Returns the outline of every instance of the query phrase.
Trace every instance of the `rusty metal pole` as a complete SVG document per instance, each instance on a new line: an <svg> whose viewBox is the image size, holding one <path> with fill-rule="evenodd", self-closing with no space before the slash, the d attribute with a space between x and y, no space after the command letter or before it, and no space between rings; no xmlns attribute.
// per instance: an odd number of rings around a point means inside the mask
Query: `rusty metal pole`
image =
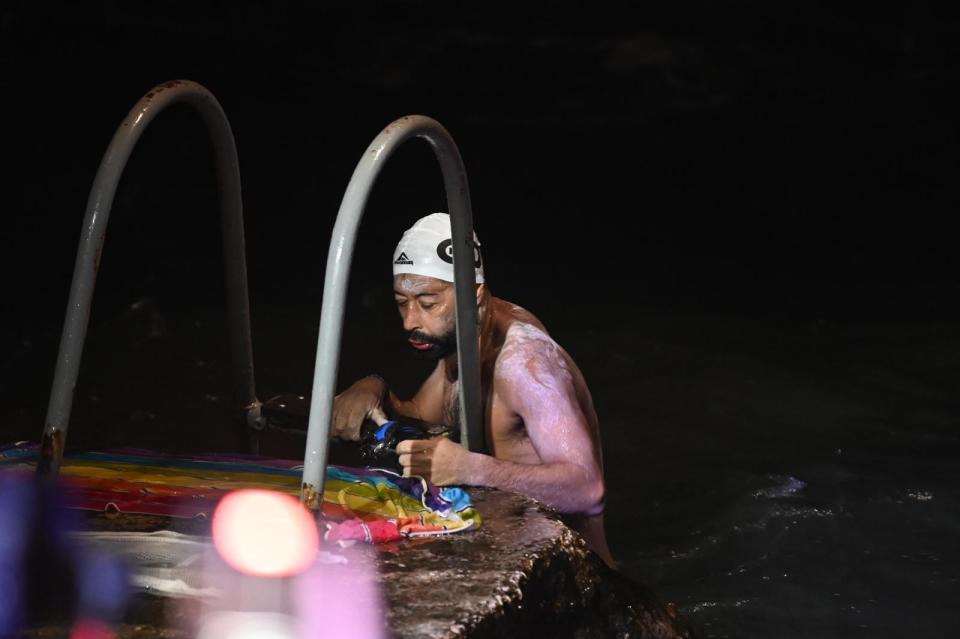
<svg viewBox="0 0 960 639"><path fill-rule="evenodd" d="M484 449L480 388L479 347L475 290L473 228L468 182L460 154L451 136L438 122L426 116L407 116L390 123L369 146L354 171L339 209L331 240L326 268L318 343L306 445L301 501L309 508L318 512L322 502L333 401L338 370L349 271L357 232L369 194L383 165L397 147L409 139L419 137L427 141L433 149L443 174L452 228L453 250L456 297L457 341L460 382L460 412L461 444L474 452Z"/></svg>
<svg viewBox="0 0 960 639"><path fill-rule="evenodd" d="M234 138L228 121L217 99L204 87L191 81L177 80L157 85L140 99L117 129L103 157L90 192L80 238L41 445L41 457L38 474L54 476L59 471L73 400L73 396L88 325L91 303L109 216L117 186L132 150L149 123L168 106L182 102L189 104L198 111L206 125L215 152L219 187L227 292L229 332L239 398L249 424L255 423L259 416L259 404L255 394L239 165Z"/></svg>

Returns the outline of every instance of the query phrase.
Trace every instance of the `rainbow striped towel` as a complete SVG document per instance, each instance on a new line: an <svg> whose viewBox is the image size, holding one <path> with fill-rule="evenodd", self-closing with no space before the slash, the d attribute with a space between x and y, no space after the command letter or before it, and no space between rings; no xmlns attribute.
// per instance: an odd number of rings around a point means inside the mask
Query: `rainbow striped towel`
<svg viewBox="0 0 960 639"><path fill-rule="evenodd" d="M265 488L299 496L302 468L301 462L244 455L222 455L216 454L177 456L139 449L113 449L108 451L73 453L65 456L60 472L67 504L75 508L112 512L146 514L185 518L210 516L220 498L230 491L243 488ZM448 534L476 528L481 520L466 491L455 487L439 488L418 477L403 477L386 470L328 466L322 511L327 528L326 539L333 541L362 540L375 543L405 538ZM0 470L34 470L39 448L36 444L22 442L0 447Z"/></svg>

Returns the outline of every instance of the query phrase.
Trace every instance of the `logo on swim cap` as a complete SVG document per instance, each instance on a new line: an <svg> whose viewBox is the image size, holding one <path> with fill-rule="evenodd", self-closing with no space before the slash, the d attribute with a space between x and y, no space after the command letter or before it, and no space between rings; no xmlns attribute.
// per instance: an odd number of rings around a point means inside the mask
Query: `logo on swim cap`
<svg viewBox="0 0 960 639"><path fill-rule="evenodd" d="M445 213L433 213L418 220L404 233L393 254L393 275L409 274L433 277L448 282L454 282L453 264L454 260L450 216ZM475 283L484 283L483 265L480 255L480 244L474 232L473 236Z"/></svg>
<svg viewBox="0 0 960 639"><path fill-rule="evenodd" d="M453 258L452 239L446 239L437 246L437 255L445 262L449 264L453 264ZM482 263L478 244L474 242L474 267L479 268Z"/></svg>

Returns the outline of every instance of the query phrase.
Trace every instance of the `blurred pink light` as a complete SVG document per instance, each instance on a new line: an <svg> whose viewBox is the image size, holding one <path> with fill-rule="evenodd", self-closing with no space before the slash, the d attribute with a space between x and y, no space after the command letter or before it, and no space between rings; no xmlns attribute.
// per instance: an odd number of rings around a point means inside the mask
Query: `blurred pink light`
<svg viewBox="0 0 960 639"><path fill-rule="evenodd" d="M343 563L320 563L295 578L294 605L300 628L298 639L384 639L389 636L373 550L369 547L358 546L339 550L339 556L343 558Z"/></svg>
<svg viewBox="0 0 960 639"><path fill-rule="evenodd" d="M215 547L226 563L240 572L261 577L282 577L302 572L315 558L319 545L319 537L316 525L308 512L291 496L268 490L246 489L233 492L222 499L213 516L212 531Z"/></svg>
<svg viewBox="0 0 960 639"><path fill-rule="evenodd" d="M116 639L116 635L110 626L100 621L88 619L83 619L74 623L69 634L70 639Z"/></svg>

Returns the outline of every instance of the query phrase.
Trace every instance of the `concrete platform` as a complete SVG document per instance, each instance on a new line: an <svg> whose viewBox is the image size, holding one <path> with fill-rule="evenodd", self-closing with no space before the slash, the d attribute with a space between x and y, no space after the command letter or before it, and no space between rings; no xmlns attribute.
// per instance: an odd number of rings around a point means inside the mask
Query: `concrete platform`
<svg viewBox="0 0 960 639"><path fill-rule="evenodd" d="M476 531L430 540L406 541L379 547L377 555L387 610L385 624L391 636L400 638L513 637L690 637L693 633L649 591L609 569L585 547L583 540L554 516L526 498L498 491L473 489L471 493L485 521ZM118 636L140 639L189 637L190 621L199 609L199 603L144 595L136 597L125 624L118 628ZM108 518L98 514L90 517L89 528L105 530L152 530L169 527L192 533L203 532L204 522L166 520L158 517L126 516ZM65 636L63 626L50 625L31 629L27 637Z"/></svg>
<svg viewBox="0 0 960 639"><path fill-rule="evenodd" d="M581 537L529 499L493 490L472 490L472 494L485 521L478 531L379 554L389 608L388 618L390 629L398 637L618 637L679 637L691 635L651 593L607 568L585 545ZM437 583L445 584L442 590L435 588Z"/></svg>

